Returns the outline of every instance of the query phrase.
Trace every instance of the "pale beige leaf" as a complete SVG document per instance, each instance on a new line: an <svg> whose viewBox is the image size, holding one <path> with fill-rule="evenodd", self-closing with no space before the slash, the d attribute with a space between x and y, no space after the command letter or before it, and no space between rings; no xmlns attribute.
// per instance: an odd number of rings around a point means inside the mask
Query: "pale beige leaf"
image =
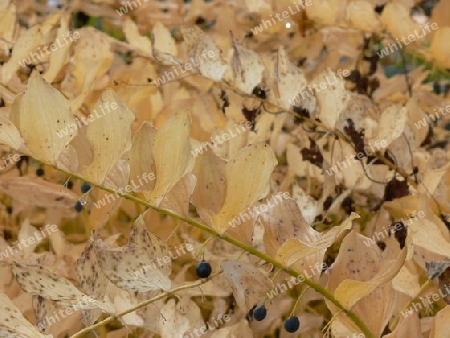
<svg viewBox="0 0 450 338"><path fill-rule="evenodd" d="M406 317L401 316L400 320L393 332L383 336L383 338L402 338L406 337L411 338L422 338L420 320L417 314L413 314Z"/></svg>
<svg viewBox="0 0 450 338"><path fill-rule="evenodd" d="M136 219L128 240L129 246L134 244L143 247L149 257L154 260L161 259L166 256L170 257L170 249L167 243L166 243L156 236L147 230L147 226L144 220L146 212L144 212ZM161 271L166 275L170 275L172 267L170 262L169 262L160 267Z"/></svg>
<svg viewBox="0 0 450 338"><path fill-rule="evenodd" d="M229 337L238 338L246 338L253 337L253 332L249 325L249 321L243 319L236 324L228 327L222 328L216 331L212 334L211 338L231 338Z"/></svg>
<svg viewBox="0 0 450 338"><path fill-rule="evenodd" d="M47 333L50 326L48 322L45 318L46 316L49 317L58 310L56 305L54 302L41 297L40 296L32 295L32 303L36 320L36 324L38 328L42 328L45 333Z"/></svg>
<svg viewBox="0 0 450 338"><path fill-rule="evenodd" d="M320 108L319 115L320 120L328 127L334 129L341 113L342 113L349 103L351 98L351 93L345 89L345 82L342 77L342 73L336 73L329 68L312 80L310 86L315 85L315 87L320 88L320 90L316 90L315 94Z"/></svg>
<svg viewBox="0 0 450 338"><path fill-rule="evenodd" d="M67 307L78 310L81 309L88 309L99 308L104 310L109 313L116 312L112 305L108 302L101 301L85 294L76 288L70 281L65 278L60 276L46 267L38 264L22 264L14 262L12 266L13 272L18 283L25 292L35 295L39 295L44 298L54 301L58 306Z"/></svg>
<svg viewBox="0 0 450 338"><path fill-rule="evenodd" d="M123 247L110 247L101 241L96 241L95 249L102 269L106 276L112 283L121 288L127 290L131 290L139 292L146 292L156 290L169 290L171 286L171 281L161 269L161 264L154 261L146 254L146 250L142 247L137 245L130 245Z"/></svg>
<svg viewBox="0 0 450 338"><path fill-rule="evenodd" d="M79 258L77 259L76 266L77 275L80 282L80 287L83 291L97 299L104 299L109 281L101 269L99 261L94 248L94 241L91 239L86 245L84 250ZM91 325L98 319L101 314L101 309L87 309L82 311L82 320L85 325Z"/></svg>
<svg viewBox="0 0 450 338"><path fill-rule="evenodd" d="M378 287L378 286L391 280L397 275L405 261L407 250L403 249L399 256L394 260L390 260L385 263L385 267L380 269L380 270L373 278L368 281L361 281L348 279L341 282L335 291L335 298L347 309L351 309L357 301L366 296Z"/></svg>
<svg viewBox="0 0 450 338"><path fill-rule="evenodd" d="M4 64L0 70L0 78L3 83L7 83L18 69L21 67L25 67L29 64L33 63L32 54L33 51L37 56L40 56L36 52L43 38L40 25L36 25L25 31L25 33L20 36L14 44L11 57L6 64Z"/></svg>
<svg viewBox="0 0 450 338"><path fill-rule="evenodd" d="M269 100L281 107L290 110L294 106L302 106L312 112L316 110L316 99L314 93L307 90L308 83L305 76L300 68L291 63L284 48L280 47L276 55L276 59L274 65L273 87L275 90L269 92Z"/></svg>
<svg viewBox="0 0 450 338"><path fill-rule="evenodd" d="M234 86L239 90L247 94L252 94L254 88L262 82L265 69L264 63L259 55L253 51L244 47L237 43L233 36L233 55L231 63L232 65L232 81Z"/></svg>
<svg viewBox="0 0 450 338"><path fill-rule="evenodd" d="M153 204L158 206L161 202L163 198L190 168L193 163L189 140L189 136L191 121L190 113L186 110L176 113L168 120L157 133L154 140L150 146L152 151L155 164L156 181L154 189L149 194L145 194L146 198Z"/></svg>
<svg viewBox="0 0 450 338"><path fill-rule="evenodd" d="M190 198L194 190L196 183L196 179L195 175L191 173L187 173L178 181L170 191L166 194L161 203L161 207L165 209L170 210L179 214L189 217L189 208Z"/></svg>
<svg viewBox="0 0 450 338"><path fill-rule="evenodd" d="M4 294L0 293L0 337L17 338L17 337L24 338L52 338L54 335L47 335L40 333L38 329L27 320L16 305Z"/></svg>
<svg viewBox="0 0 450 338"><path fill-rule="evenodd" d="M334 293L341 283L347 279L364 282L372 279L379 273L383 265L384 259L379 248L375 245L367 246L365 242L365 237L352 230L344 239L341 244L337 258L329 270L329 278L326 287L328 291ZM352 311L361 318L365 318L366 325L375 337L379 337L383 331L386 325L391 318L395 305L395 292L389 282L379 286L359 301L353 306ZM359 332L354 323L345 316L339 316L339 321L331 324L333 332L338 326L351 332ZM327 306L334 316L341 311L334 306L334 304L325 299ZM385 258L390 259L394 258L394 255Z"/></svg>
<svg viewBox="0 0 450 338"><path fill-rule="evenodd" d="M439 311L435 316L434 321L434 325L431 332L429 337L432 338L437 338L446 337L450 331L450 323L448 319L450 315L450 305L447 305L447 306Z"/></svg>
<svg viewBox="0 0 450 338"><path fill-rule="evenodd" d="M311 1L310 6L305 6L305 8L308 18L322 24L329 25L335 24L343 13L342 13L346 6L346 0L323 0L321 1Z"/></svg>
<svg viewBox="0 0 450 338"><path fill-rule="evenodd" d="M9 119L4 111L4 108L0 108L0 143L8 145L14 149L18 150L24 145L24 140L22 139L18 129L16 127Z"/></svg>
<svg viewBox="0 0 450 338"><path fill-rule="evenodd" d="M123 160L124 159L119 159L114 166L108 173L103 183L104 186L115 190L122 190L122 192L124 188L126 193L132 187L125 189L128 184L130 175L130 167L127 161Z"/></svg>
<svg viewBox="0 0 450 338"><path fill-rule="evenodd" d="M414 245L425 249L429 252L445 256L446 258L450 258L450 243L445 240L441 232L436 224L427 219L422 219L416 222L411 222L409 229L412 233Z"/></svg>
<svg viewBox="0 0 450 338"><path fill-rule="evenodd" d="M40 242L41 240L42 242L42 237L39 233L37 229L31 225L30 224L28 217L22 224L20 230L18 234L18 242L21 243L21 241L25 241L25 243L29 246L23 247L23 250L25 259L29 257L29 256L34 250ZM35 234L38 234L38 237L35 236ZM32 241L30 241L30 238L32 238Z"/></svg>
<svg viewBox="0 0 450 338"><path fill-rule="evenodd" d="M291 239L285 242L278 250L276 256L277 260L284 263L285 265L289 266L295 263L299 260L329 247L338 239L345 230L351 229L353 220L361 217L355 213L353 213L340 225L334 227L326 233L320 236L320 238L314 242L310 243L304 243L298 239Z"/></svg>
<svg viewBox="0 0 450 338"><path fill-rule="evenodd" d="M408 8L397 2L391 2L386 5L381 16L381 20L384 27L391 33L393 37L400 40L407 37L411 34L416 30L420 33L420 25L411 18Z"/></svg>
<svg viewBox="0 0 450 338"><path fill-rule="evenodd" d="M56 31L57 40L53 42L55 45L58 44L58 48L50 53L49 58L49 66L47 70L43 75L43 78L49 83L53 82L66 63L69 61L71 46L78 36L79 37L78 32L73 32L74 36L70 30L70 23L71 17L70 12L64 12L61 17L60 23L60 27ZM70 37L65 39L65 43L61 46L62 45L58 42L62 40L62 37Z"/></svg>
<svg viewBox="0 0 450 338"><path fill-rule="evenodd" d="M161 316L159 316L158 327L161 337L183 337L187 335L191 335L195 332L201 332L200 329L206 327L199 307L195 302L188 298L183 297L177 302L173 299L171 299L161 307ZM165 318L171 318L171 321L163 320Z"/></svg>
<svg viewBox="0 0 450 338"><path fill-rule="evenodd" d="M69 104L63 95L42 79L37 71L34 71L29 80L25 93L17 96L12 106L10 118L20 132L31 155L44 162L51 164L56 164L61 153L67 144L73 139L76 134L76 130L65 134L59 131L66 129L69 123L75 123L75 120L70 111Z"/></svg>
<svg viewBox="0 0 450 338"><path fill-rule="evenodd" d="M54 209L65 208L73 208L78 198L77 194L61 185L46 181L40 178L30 177L2 177L0 180L0 191L10 196L15 200L19 201L22 203L41 207Z"/></svg>
<svg viewBox="0 0 450 338"><path fill-rule="evenodd" d="M372 5L368 1L364 0L357 0L349 3L346 9L347 18L352 26L360 30L367 32L378 32L380 29L380 21Z"/></svg>
<svg viewBox="0 0 450 338"><path fill-rule="evenodd" d="M266 293L274 287L273 283L262 271L250 264L242 261L227 261L222 263L220 267L224 270L224 275L231 285L234 297L239 307L246 312L253 308L254 305L264 299Z"/></svg>
<svg viewBox="0 0 450 338"><path fill-rule="evenodd" d="M211 225L211 220L214 215L219 213L220 210L225 198L225 183L225 161L214 154L214 153L210 151L201 155L196 158L196 164L193 171L197 178L197 182L192 197L192 202L196 207L198 213L207 224Z"/></svg>
<svg viewBox="0 0 450 338"><path fill-rule="evenodd" d="M185 40L186 49L186 53L189 59L186 63L198 69L203 76L214 81L220 81L224 75L229 66L223 63L221 57L221 51L213 39L196 26L191 27L182 27L182 33Z"/></svg>
<svg viewBox="0 0 450 338"><path fill-rule="evenodd" d="M123 30L126 38L129 42L131 46L146 53L150 53L152 49L151 42L146 36L141 36L138 28L136 24L131 18L127 17L123 25Z"/></svg>
<svg viewBox="0 0 450 338"><path fill-rule="evenodd" d="M271 208L269 213L263 213L260 218L261 222L264 227L264 234L263 239L265 248L268 254L275 256L279 248L287 241L293 238L296 238L303 243L314 243L320 238L321 234L308 225L302 215L296 203L293 199L287 199ZM291 267L299 272L309 274L312 267L322 264L326 248L318 251L313 254L303 258ZM321 273L314 273L311 279L318 280Z"/></svg>
<svg viewBox="0 0 450 338"><path fill-rule="evenodd" d="M152 33L155 40L153 47L157 50L161 52L173 55L175 57L177 57L178 51L174 38L172 37L171 32L164 24L159 21L157 21L154 25L152 29Z"/></svg>
<svg viewBox="0 0 450 338"><path fill-rule="evenodd" d="M370 140L370 144L375 145L375 144L383 142L382 145L386 144L386 147L399 137L402 133L405 127L408 112L408 108L397 105L393 105L384 110L380 118L378 125L378 129L376 135Z"/></svg>
<svg viewBox="0 0 450 338"><path fill-rule="evenodd" d="M114 55L111 51L110 41L107 35L92 27L84 27L78 30L80 37L75 45L73 57L74 63L72 74L74 78L75 88L71 91L80 93L79 98L71 102L71 107L73 111L78 110L81 105L85 100L84 99L93 87L96 79L109 71L114 59Z"/></svg>
<svg viewBox="0 0 450 338"><path fill-rule="evenodd" d="M77 172L79 166L78 155L76 151L76 150L72 144L68 144L64 149L60 155L60 156L56 165L57 168L62 169L69 172Z"/></svg>
<svg viewBox="0 0 450 338"><path fill-rule="evenodd" d="M93 149L93 161L84 169L83 174L86 178L97 184L102 184L107 174L114 166L123 154L131 148L131 131L130 126L135 117L132 111L125 105L117 94L112 89L108 88L103 92L94 109L96 115L102 111L103 115L94 119L87 127L86 135Z"/></svg>
<svg viewBox="0 0 450 338"><path fill-rule="evenodd" d="M146 121L145 121L135 134L130 152L130 165L131 169L130 178L136 181L136 183L139 178L143 184L139 184L137 188L133 188L133 191L138 192L147 192L153 189L155 184L155 179L149 179L145 180L144 177L154 177L155 169L155 165L151 148L150 146L154 141L157 132L156 128Z"/></svg>
<svg viewBox="0 0 450 338"><path fill-rule="evenodd" d="M268 184L270 176L277 163L277 160L272 149L267 145L263 143L258 143L242 149L226 164L226 195L224 203L219 213L212 218L212 226L220 233L224 233L229 226L232 220L258 200L264 197L268 191Z"/></svg>

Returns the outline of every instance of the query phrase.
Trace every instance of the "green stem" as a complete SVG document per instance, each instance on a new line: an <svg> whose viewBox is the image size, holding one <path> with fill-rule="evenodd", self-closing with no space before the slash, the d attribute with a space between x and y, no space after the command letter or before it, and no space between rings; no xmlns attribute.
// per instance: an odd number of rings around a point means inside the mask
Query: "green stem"
<svg viewBox="0 0 450 338"><path fill-rule="evenodd" d="M224 234L220 234L210 227L197 221L171 211L154 206L147 202L135 196L120 192L110 188L100 186L94 182L90 182L84 178L74 173L70 173L61 169L57 169L67 174L74 176L108 192L113 193L154 210L160 213L174 218L196 227L212 235L220 238L235 246L244 250L250 254L263 260L282 270L292 276L297 278L301 274L290 268L286 267L280 262L268 255L251 246L239 241L234 238ZM374 336L361 319L353 312L344 308L342 304L325 288L319 284L303 276L304 278L304 283L315 290L327 299L348 316L367 338L374 338Z"/></svg>

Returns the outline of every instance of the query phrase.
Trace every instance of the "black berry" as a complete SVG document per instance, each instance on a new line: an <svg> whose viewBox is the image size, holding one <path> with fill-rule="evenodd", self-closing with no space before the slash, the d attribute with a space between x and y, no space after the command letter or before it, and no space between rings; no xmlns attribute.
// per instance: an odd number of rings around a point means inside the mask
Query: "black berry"
<svg viewBox="0 0 450 338"><path fill-rule="evenodd" d="M267 313L267 311L264 305L260 305L262 306L257 306L253 311L253 315L254 319L258 321L262 321L266 317Z"/></svg>
<svg viewBox="0 0 450 338"><path fill-rule="evenodd" d="M87 183L83 183L81 187L81 192L84 193L88 192L91 188L91 185Z"/></svg>
<svg viewBox="0 0 450 338"><path fill-rule="evenodd" d="M300 326L300 322L297 316L292 316L288 318L287 318L284 323L284 327L287 332L292 333L296 332L299 328Z"/></svg>
<svg viewBox="0 0 450 338"><path fill-rule="evenodd" d="M68 182L67 180L67 187L68 189L72 189L73 187L73 183L70 179Z"/></svg>
<svg viewBox="0 0 450 338"><path fill-rule="evenodd" d="M196 275L200 278L208 278L210 275L212 271L211 265L207 262L203 260L204 261L199 262L196 267Z"/></svg>
<svg viewBox="0 0 450 338"><path fill-rule="evenodd" d="M44 174L44 170L42 168L38 168L36 171L36 175L39 177L43 176Z"/></svg>
<svg viewBox="0 0 450 338"><path fill-rule="evenodd" d="M74 207L77 212L81 212L81 211L83 208L83 206L80 201L77 201Z"/></svg>

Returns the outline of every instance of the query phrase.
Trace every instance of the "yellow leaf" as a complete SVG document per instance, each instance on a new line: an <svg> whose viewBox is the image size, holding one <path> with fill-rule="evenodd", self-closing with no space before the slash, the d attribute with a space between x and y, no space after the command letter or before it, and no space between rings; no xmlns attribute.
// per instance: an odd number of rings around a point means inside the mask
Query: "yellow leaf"
<svg viewBox="0 0 450 338"><path fill-rule="evenodd" d="M134 113L122 102L120 98L113 90L109 88L103 92L95 107L93 112L90 116L86 132L86 136L90 143L93 151L93 160L83 171L83 175L88 179L98 184L102 184L107 174L114 166L123 154L131 148L131 131L130 126L134 119ZM91 122L92 115L95 117Z"/></svg>
<svg viewBox="0 0 450 338"><path fill-rule="evenodd" d="M66 129L70 123L75 124L75 120L70 111L69 104L63 95L42 79L37 71L34 71L29 80L25 93L18 96L15 100L11 109L11 120L18 129L33 157L50 164L56 164L59 157L64 148L73 138L76 134L76 131L64 134L59 132Z"/></svg>
<svg viewBox="0 0 450 338"><path fill-rule="evenodd" d="M285 242L278 250L276 256L277 260L289 266L296 263L299 260L329 247L339 238L343 231L350 229L352 226L352 221L360 216L353 212L340 226L333 227L331 230L324 234L317 240L311 243L306 244L298 239L291 239Z"/></svg>
<svg viewBox="0 0 450 338"><path fill-rule="evenodd" d="M277 160L272 149L267 145L263 143L259 143L242 149L226 164L225 174L226 180L226 194L224 203L219 213L212 218L212 226L220 233L224 233L229 226L232 220L258 200L264 197L268 192L268 184L270 176L277 163Z"/></svg>
<svg viewBox="0 0 450 338"><path fill-rule="evenodd" d="M173 115L162 127L157 133L151 145L150 145L155 164L156 183L154 189L149 193L145 194L146 198L152 203L156 205L160 204L163 198L169 191L184 175L190 168L193 163L190 148L189 136L191 121L190 114L186 109Z"/></svg>
<svg viewBox="0 0 450 338"><path fill-rule="evenodd" d="M155 171L155 165L151 148L149 145L153 143L157 132L156 128L146 121L145 121L135 134L130 152L130 165L131 169L130 176L131 180L137 180L145 176L154 175ZM149 179L146 181L140 181L144 184L139 184L137 188L133 188L133 191L138 192L146 192L151 191L154 187L155 183L155 179Z"/></svg>

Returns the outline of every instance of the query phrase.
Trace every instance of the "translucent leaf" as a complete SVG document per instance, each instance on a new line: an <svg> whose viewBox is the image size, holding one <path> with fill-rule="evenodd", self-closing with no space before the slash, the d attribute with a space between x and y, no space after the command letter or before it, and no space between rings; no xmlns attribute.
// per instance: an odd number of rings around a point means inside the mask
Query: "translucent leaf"
<svg viewBox="0 0 450 338"><path fill-rule="evenodd" d="M123 103L118 95L113 90L108 88L103 92L94 109L96 117L87 127L86 135L93 149L93 160L83 171L83 176L97 184L102 184L106 176L123 154L131 148L131 131L130 126L135 117L132 111Z"/></svg>
<svg viewBox="0 0 450 338"><path fill-rule="evenodd" d="M207 224L211 224L211 220L214 215L219 213L225 197L225 161L214 154L214 153L210 151L196 158L196 164L193 171L197 178L197 182L192 197L192 202L196 207L198 213Z"/></svg>
<svg viewBox="0 0 450 338"><path fill-rule="evenodd" d="M189 136L191 121L190 113L186 110L174 114L162 127L157 133L151 146L152 153L155 163L155 167L156 181L154 189L150 193L145 195L152 204L159 205L165 195L181 178L188 170L193 163L190 148Z"/></svg>
<svg viewBox="0 0 450 338"><path fill-rule="evenodd" d="M264 197L268 191L268 184L270 176L277 163L277 160L272 149L267 145L263 143L259 143L242 149L226 164L226 195L225 200L220 212L212 218L212 226L220 233L224 233L229 226L232 220L258 200Z"/></svg>
<svg viewBox="0 0 450 338"><path fill-rule="evenodd" d="M131 171L130 175L131 179L136 181L151 174L155 174L155 165L151 148L149 145L153 143L157 132L156 128L147 122L144 122L135 134L130 152L130 165ZM147 192L153 189L156 181L148 179L147 181L141 180L143 184L139 184L138 187L132 190L136 192Z"/></svg>

